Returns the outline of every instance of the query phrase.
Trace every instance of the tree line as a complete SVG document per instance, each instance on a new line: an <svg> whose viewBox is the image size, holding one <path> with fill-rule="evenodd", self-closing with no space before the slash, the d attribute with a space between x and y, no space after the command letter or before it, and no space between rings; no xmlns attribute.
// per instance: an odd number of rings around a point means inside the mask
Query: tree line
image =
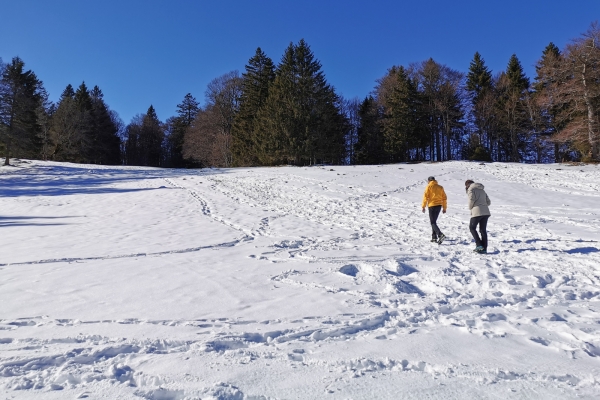
<svg viewBox="0 0 600 400"><path fill-rule="evenodd" d="M8 64L0 63L0 149L8 165L11 156L83 163L169 167L220 167L333 164L372 164L417 161L471 160L523 162L557 162L569 160L600 161L600 26L594 22L586 32L561 49L551 43L543 50L535 66L536 77L527 77L516 54L510 57L505 70L492 74L480 53L475 53L466 74L431 59L404 66L393 66L378 80L372 92L364 99L344 99L327 81L321 65L306 42L290 43L277 65L259 47L249 60L243 73L232 71L214 79L207 86L203 106L189 92L177 106L176 115L161 121L152 105L125 125L118 116L105 102L99 86L89 89L84 82L76 90L69 84L56 103L51 102L41 80L17 56Z"/></svg>

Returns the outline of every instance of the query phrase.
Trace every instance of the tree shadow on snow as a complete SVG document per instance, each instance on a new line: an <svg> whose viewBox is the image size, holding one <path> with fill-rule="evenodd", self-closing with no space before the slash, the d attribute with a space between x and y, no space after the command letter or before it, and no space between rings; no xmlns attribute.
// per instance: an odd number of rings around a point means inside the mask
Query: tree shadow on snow
<svg viewBox="0 0 600 400"><path fill-rule="evenodd" d="M565 253L574 254L580 253L581 254L587 254L600 251L600 249L593 247L581 247L583 248L578 248L564 251Z"/></svg>
<svg viewBox="0 0 600 400"><path fill-rule="evenodd" d="M56 217L34 217L14 216L6 217L0 216L0 227L7 227L30 226L52 226L69 225L66 223L47 223L29 222L32 220L38 220L42 219L44 220L48 219L52 220L54 219L75 218L74 216Z"/></svg>
<svg viewBox="0 0 600 400"><path fill-rule="evenodd" d="M583 247L579 248L564 250L559 250L543 248L539 249L534 248L520 249L516 250L517 253L520 253L528 251L545 251L562 253L573 254L588 254L598 252L600 252L600 249L593 247Z"/></svg>
<svg viewBox="0 0 600 400"><path fill-rule="evenodd" d="M0 175L0 197L41 196L54 196L78 194L91 194L122 193L162 189L178 189L166 186L164 179L186 177L225 174L228 170L212 169L191 170L185 169L170 169L130 167L99 168L89 165L83 166L42 165L24 168L15 173ZM138 188L132 187L112 187L116 184L133 183L142 180L160 180L155 187Z"/></svg>
<svg viewBox="0 0 600 400"><path fill-rule="evenodd" d="M536 238L538 239L531 239L523 241L517 239L511 240L505 240L501 242L505 243L509 243L518 244L523 243L530 244L540 242L564 242L587 243L598 243L598 241L594 240L587 240L579 239L575 240L555 239L542 239Z"/></svg>

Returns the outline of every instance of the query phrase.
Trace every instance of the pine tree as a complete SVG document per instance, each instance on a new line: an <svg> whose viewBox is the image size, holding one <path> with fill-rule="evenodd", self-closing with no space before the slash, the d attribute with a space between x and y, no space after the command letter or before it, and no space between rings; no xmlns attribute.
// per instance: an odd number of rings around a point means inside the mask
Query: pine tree
<svg viewBox="0 0 600 400"><path fill-rule="evenodd" d="M377 164L385 162L386 158L384 147L384 139L381 121L382 117L375 99L371 95L361 103L359 111L359 117L358 138L355 150L356 152L356 162L359 164Z"/></svg>
<svg viewBox="0 0 600 400"><path fill-rule="evenodd" d="M118 128L113 120L111 113L103 98L105 96L97 85L90 91L91 113L91 128L93 140L93 144L89 161L97 164L114 165L120 164L120 139L118 135Z"/></svg>
<svg viewBox="0 0 600 400"><path fill-rule="evenodd" d="M480 53L476 52L473 59L470 64L469 70L466 81L466 89L471 95L471 115L477 137L469 139L470 146L473 150L480 146L484 148L478 151L489 154L493 154L493 148L497 146L497 133L495 129L495 106L494 81L492 75ZM472 156L468 153L467 157Z"/></svg>
<svg viewBox="0 0 600 400"><path fill-rule="evenodd" d="M186 166L183 155L184 136L186 131L192 124L200 109L199 103L196 100L190 93L187 93L181 103L177 105L177 116L169 119L166 124L168 133L165 143L165 161L164 165L169 167L180 168Z"/></svg>
<svg viewBox="0 0 600 400"><path fill-rule="evenodd" d="M75 95L75 92L71 84L68 84L66 88L63 91L61 95L61 100L67 98L69 98L74 99Z"/></svg>
<svg viewBox="0 0 600 400"><path fill-rule="evenodd" d="M40 91L40 104L37 110L37 116L40 127L39 137L40 149L39 155L43 160L47 160L54 153L55 147L51 134L52 118L56 110L56 106L53 102L49 100L49 95L43 87Z"/></svg>
<svg viewBox="0 0 600 400"><path fill-rule="evenodd" d="M183 102L177 105L177 111L178 117L183 125L190 126L195 118L199 110L199 104L195 98L190 94L192 93L187 93L184 97Z"/></svg>
<svg viewBox="0 0 600 400"><path fill-rule="evenodd" d="M127 138L125 142L125 161L127 165L152 166L156 167L161 166L162 156L161 152L164 135L163 127L157 116L156 111L151 104L146 114L135 116L126 128L126 132Z"/></svg>
<svg viewBox="0 0 600 400"><path fill-rule="evenodd" d="M549 136L554 135L566 126L566 121L558 117L569 107L565 104L557 104L556 86L561 84L560 82L564 80L561 74L555 73L560 69L559 65L563 62L561 53L559 49L554 43L550 42L542 52L542 56L535 66L536 72L536 76L532 86L535 91L535 102L542 108L543 112L541 117L543 125L543 136ZM559 143L555 141L553 146L554 152L554 162L560 162L561 156Z"/></svg>
<svg viewBox="0 0 600 400"><path fill-rule="evenodd" d="M501 73L497 80L496 89L496 96L497 118L499 125L500 142L499 142L501 153L506 161L517 162L521 162L525 148L529 139L530 127L530 119L528 118L525 97L529 88L529 79L525 76L522 66L514 53L510 59L505 72Z"/></svg>
<svg viewBox="0 0 600 400"><path fill-rule="evenodd" d="M320 64L304 40L300 40L299 45L290 44L286 50L279 65L264 108L260 112L260 125L258 137L261 144L260 154L262 163L289 162L299 165L323 162L332 163L342 163L345 156L345 145L344 138L347 128L347 122L340 111L339 99L332 87L327 84Z"/></svg>
<svg viewBox="0 0 600 400"><path fill-rule="evenodd" d="M143 119L139 137L141 154L141 165L148 166L161 166L161 150L164 133L160 122L154 108L151 104Z"/></svg>
<svg viewBox="0 0 600 400"><path fill-rule="evenodd" d="M406 161L409 157L409 151L418 140L418 109L417 105L418 99L418 94L416 86L413 81L409 78L408 74L404 67L401 66L392 70L393 77L395 81L386 103L386 107L383 121L384 125L385 150L389 157L390 162Z"/></svg>
<svg viewBox="0 0 600 400"><path fill-rule="evenodd" d="M525 75L524 71L520 62L515 54L513 54L510 59L506 70L506 74L512 88L516 90L523 91L529 88L529 79Z"/></svg>
<svg viewBox="0 0 600 400"><path fill-rule="evenodd" d="M71 84L68 84L61 95L55 112L52 117L50 131L51 139L54 144L54 151L51 159L58 161L72 161L74 162L79 160L79 148L77 144L78 120L78 112L75 101L75 92Z"/></svg>
<svg viewBox="0 0 600 400"><path fill-rule="evenodd" d="M474 94L475 103L477 101L483 92L488 91L492 88L492 75L480 54L481 53L476 52L473 59L470 64L466 82L466 89Z"/></svg>
<svg viewBox="0 0 600 400"><path fill-rule="evenodd" d="M14 153L22 156L38 154L40 150L39 135L41 129L38 120L37 110L41 106L42 98L40 94L43 84L31 70L25 71L25 63L19 58L15 56L10 64L5 66L0 81L0 134L4 145L5 159L5 165L10 165L10 155Z"/></svg>
<svg viewBox="0 0 600 400"><path fill-rule="evenodd" d="M240 166L255 165L259 164L260 135L256 133L257 128L256 119L259 112L266 102L269 92L269 88L275 78L275 68L273 62L259 47L254 55L245 67L246 71L242 76L242 91L240 101L240 108L233 125L232 152L234 165Z"/></svg>
<svg viewBox="0 0 600 400"><path fill-rule="evenodd" d="M78 151L76 162L89 163L93 162L93 156L94 148L96 145L96 139L93 124L94 117L93 114L92 100L88 89L84 81L82 82L75 92L74 101L77 112L76 123L76 139Z"/></svg>
<svg viewBox="0 0 600 400"><path fill-rule="evenodd" d="M550 73L553 67L557 66L561 59L561 53L559 48L554 43L550 42L542 52L542 56L535 66L536 74L533 86L533 89L539 92L543 91L544 89L548 87L554 77Z"/></svg>

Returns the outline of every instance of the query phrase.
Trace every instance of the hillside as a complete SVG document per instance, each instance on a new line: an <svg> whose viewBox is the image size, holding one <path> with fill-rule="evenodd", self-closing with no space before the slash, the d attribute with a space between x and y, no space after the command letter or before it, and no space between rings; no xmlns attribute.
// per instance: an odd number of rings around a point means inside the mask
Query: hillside
<svg viewBox="0 0 600 400"><path fill-rule="evenodd" d="M111 167L22 160L0 170L0 394L10 398L231 399L266 399L525 398L597 398L600 394L600 167L592 165L536 165L460 162L358 166L285 167L242 169L171 170L137 167ZM463 182L469 178L484 184L491 201L489 255L474 254ZM441 246L430 242L429 218L421 212L421 199L428 175L434 175L448 193L448 211L438 222L448 239Z"/></svg>

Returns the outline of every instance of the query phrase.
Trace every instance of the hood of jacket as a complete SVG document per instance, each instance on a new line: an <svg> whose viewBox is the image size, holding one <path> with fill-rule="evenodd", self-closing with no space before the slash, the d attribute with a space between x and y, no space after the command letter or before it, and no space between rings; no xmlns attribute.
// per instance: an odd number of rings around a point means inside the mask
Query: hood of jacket
<svg viewBox="0 0 600 400"><path fill-rule="evenodd" d="M468 191L470 191L478 189L482 190L484 189L484 185L480 183L473 183L469 186Z"/></svg>

